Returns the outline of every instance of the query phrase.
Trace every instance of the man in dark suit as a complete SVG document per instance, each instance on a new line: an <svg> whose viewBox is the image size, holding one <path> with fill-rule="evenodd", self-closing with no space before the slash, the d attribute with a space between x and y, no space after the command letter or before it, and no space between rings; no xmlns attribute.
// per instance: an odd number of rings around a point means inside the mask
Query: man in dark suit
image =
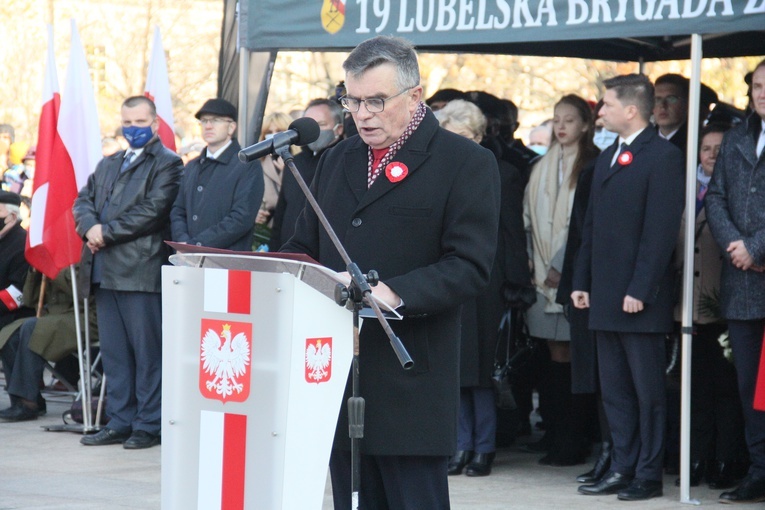
<svg viewBox="0 0 765 510"><path fill-rule="evenodd" d="M727 320L745 421L746 439L751 461L749 473L736 490L721 493L720 501L724 503L744 503L765 501L765 412L753 407L756 380L765 376L758 371L765 328L765 108L765 59L753 71L751 83L751 100L754 111L746 120L729 131L724 137L705 199L705 209L712 234L728 260L722 269L720 294L722 315Z"/></svg>
<svg viewBox="0 0 765 510"><path fill-rule="evenodd" d="M207 144L201 155L188 163L184 171L179 191L171 212L172 240L189 244L240 251L252 251L255 219L264 194L264 181L260 161L242 163L237 157L241 148L237 140L232 138L236 130L237 108L223 98L209 99L196 114L202 128L202 135Z"/></svg>
<svg viewBox="0 0 765 510"><path fill-rule="evenodd" d="M333 99L319 99L310 100L306 107L304 117L315 119L320 128L320 135L318 139L305 147L294 157L294 162L304 180L310 185L321 157L328 148L334 146L342 139L344 132L344 111L340 104ZM270 251L276 251L292 237L297 219L306 203L306 199L291 171L287 170L283 175L277 203L273 218L273 223L269 247Z"/></svg>
<svg viewBox="0 0 765 510"><path fill-rule="evenodd" d="M401 312L405 319L391 324L415 362L411 371L403 371L381 326L367 319L361 332L360 357L360 389L366 404L364 437L361 441L360 508L445 509L449 507L447 468L448 456L455 450L459 388L460 304L487 287L495 251L499 213L499 178L495 156L474 142L440 128L434 114L423 104L417 56L411 44L402 39L381 36L361 43L345 60L347 94L341 102L352 115L359 133L325 152L311 186L339 237L362 271L378 270L381 281L374 289L374 294ZM295 235L282 250L306 253L335 271L346 267L310 206L299 217ZM330 464L335 508L345 510L351 507L351 463L347 408L342 405Z"/></svg>
<svg viewBox="0 0 765 510"><path fill-rule="evenodd" d="M83 445L103 445L123 443L125 449L143 449L160 443L162 346L161 341L161 266L167 261L168 249L163 242L170 237L169 213L177 194L182 166L180 157L163 146L157 134L159 123L154 102L142 95L125 99L121 108L122 132L130 145L129 150L118 152L101 160L76 199L73 209L77 232L85 241L78 281L82 299L93 289L97 308L101 355L109 389L106 413L110 419L108 427L80 439Z"/></svg>
<svg viewBox="0 0 765 510"><path fill-rule="evenodd" d="M595 484L580 486L579 493L593 495L617 493L621 500L643 500L661 495L666 410L664 334L672 330L674 297L671 258L675 246L684 205L683 188L683 155L675 146L660 138L648 125L654 102L652 83L643 75L627 75L605 80L604 105L599 112L607 129L620 135L616 144L602 153L597 161L574 275L572 301L577 308L590 308L589 326L596 334L599 372L604 406L613 441L611 472Z"/></svg>

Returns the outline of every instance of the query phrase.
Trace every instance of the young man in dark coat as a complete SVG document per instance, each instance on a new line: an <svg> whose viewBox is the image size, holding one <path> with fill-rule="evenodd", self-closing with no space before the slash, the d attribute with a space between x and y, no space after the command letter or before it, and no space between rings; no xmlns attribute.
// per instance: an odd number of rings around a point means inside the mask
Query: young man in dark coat
<svg viewBox="0 0 765 510"><path fill-rule="evenodd" d="M575 307L590 309L589 325L596 335L598 363L603 402L613 441L611 472L595 484L580 486L579 493L593 495L617 493L621 500L642 500L662 495L663 455L666 416L665 361L664 335L672 330L674 298L672 258L684 205L683 185L684 181L683 156L679 149L659 136L648 125L655 98L653 86L644 75L627 75L605 80L604 105L599 112L607 129L620 135L617 143L602 153L596 162L590 198L574 273L572 299Z"/></svg>
<svg viewBox="0 0 765 510"><path fill-rule="evenodd" d="M240 251L252 251L255 219L263 197L264 181L260 161L244 163L237 158L241 147L233 137L236 130L237 111L233 104L223 99L209 99L195 115L202 128L202 136L208 144L200 156L189 162L185 168L179 191L171 212L172 240L202 246Z"/></svg>
<svg viewBox="0 0 765 510"><path fill-rule="evenodd" d="M751 98L754 110L747 120L730 130L724 137L705 199L706 214L713 236L728 259L722 269L720 294L722 315L727 320L745 421L746 438L751 462L749 473L736 490L720 494L720 501L724 503L741 503L765 501L765 411L754 409L753 404L765 326L765 149L765 61L761 61L753 72Z"/></svg>
<svg viewBox="0 0 765 510"><path fill-rule="evenodd" d="M488 283L495 252L499 212L499 178L494 155L468 139L441 129L431 111L423 104L417 55L410 43L401 39L379 36L359 44L345 62L347 94L342 105L351 112L359 133L328 150L321 159L312 184L313 191L351 257L363 271L378 269L381 281L374 289L375 295L400 311L405 318L391 325L414 360L414 368L404 372L378 322L365 320L360 343L360 389L366 404L364 437L361 441L360 508L439 509L449 508L447 469L448 456L455 450L459 387L460 304L483 290ZM294 236L282 250L305 253L334 270L344 271L345 265L309 206L300 216ZM330 465L335 506L339 510L351 507L351 480L347 406L342 405Z"/></svg>
<svg viewBox="0 0 765 510"><path fill-rule="evenodd" d="M161 412L162 323L161 316L161 267L167 260L168 248L164 242L170 235L169 213L177 194L182 164L179 156L163 146L157 134L159 123L153 101L143 96L133 96L124 101L121 109L122 131L130 145L129 150L118 152L101 160L76 199L73 208L77 232L85 241L78 278L80 298L86 297L92 289L96 302L102 359L105 373L108 377L109 397L106 408L110 426L80 439L83 445L105 445L123 443L126 450L147 448L160 444Z"/></svg>

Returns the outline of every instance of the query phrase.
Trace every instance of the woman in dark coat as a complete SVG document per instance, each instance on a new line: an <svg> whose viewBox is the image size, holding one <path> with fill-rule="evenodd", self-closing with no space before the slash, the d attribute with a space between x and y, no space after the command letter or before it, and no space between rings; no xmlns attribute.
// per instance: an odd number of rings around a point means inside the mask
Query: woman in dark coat
<svg viewBox="0 0 765 510"><path fill-rule="evenodd" d="M504 309L503 286L508 285L528 286L530 282L525 246L525 235L523 230L522 207L524 185L522 173L505 161L498 160L501 191L500 220L497 250L488 288L481 297L464 303L461 316L460 383L461 388L457 451L449 465L449 474L460 474L467 465L465 474L469 476L485 476L490 474L495 451L496 423L496 411L491 379L498 328ZM446 129L476 141L480 142L485 132L486 120L478 107L467 101L455 100L450 102L436 114L442 126Z"/></svg>

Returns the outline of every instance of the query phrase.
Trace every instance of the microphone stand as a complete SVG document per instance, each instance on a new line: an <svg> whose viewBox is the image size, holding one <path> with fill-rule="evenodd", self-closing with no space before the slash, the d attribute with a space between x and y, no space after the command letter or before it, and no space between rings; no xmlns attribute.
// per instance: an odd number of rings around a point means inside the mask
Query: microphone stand
<svg viewBox="0 0 765 510"><path fill-rule="evenodd" d="M396 336L376 301L370 296L372 292L370 284L375 285L379 282L376 271L370 271L368 275L364 275L356 264L352 261L321 208L294 163L294 157L289 150L289 146L284 146L275 151L282 159L290 170L305 196L344 262L352 280L349 286L338 285L335 292L336 303L344 306L350 298L352 303L353 321L352 395L348 400L349 436L351 440L351 473L352 509L358 509L360 485L360 441L363 437L365 401L360 395L359 384L359 353L360 349L359 334L359 314L365 302L370 306L388 337L391 345L403 369L408 370L412 368L414 363L400 339Z"/></svg>

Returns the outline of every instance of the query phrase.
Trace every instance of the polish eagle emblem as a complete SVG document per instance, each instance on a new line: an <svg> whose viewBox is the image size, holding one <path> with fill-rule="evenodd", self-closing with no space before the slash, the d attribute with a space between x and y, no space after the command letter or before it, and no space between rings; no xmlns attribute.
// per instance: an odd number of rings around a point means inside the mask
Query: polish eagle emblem
<svg viewBox="0 0 765 510"><path fill-rule="evenodd" d="M244 330L232 336L231 324L222 324L221 333L217 334L215 329L209 327L202 337L200 361L200 389L205 397L226 401L243 401L249 396L249 377L247 373L250 362L251 345Z"/></svg>
<svg viewBox="0 0 765 510"><path fill-rule="evenodd" d="M305 378L307 382L314 383L318 383L325 382L331 378L332 343L331 338L316 338L306 340L305 361Z"/></svg>

